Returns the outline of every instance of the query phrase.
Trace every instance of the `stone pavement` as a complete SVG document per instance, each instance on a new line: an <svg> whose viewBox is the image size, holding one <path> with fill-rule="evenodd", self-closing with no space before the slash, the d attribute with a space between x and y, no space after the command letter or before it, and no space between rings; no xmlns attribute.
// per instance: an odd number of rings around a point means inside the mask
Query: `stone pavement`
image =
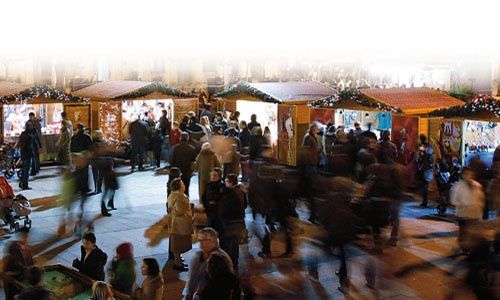
<svg viewBox="0 0 500 300"><path fill-rule="evenodd" d="M264 260L257 256L261 245L251 231L253 223L251 214L247 212L247 224L250 233L248 245L241 245L240 257L241 265L240 270L245 276L244 282L254 285L260 295L259 299L442 299L452 294L455 299L474 299L470 291L463 285L464 269L457 265L463 257L455 257L457 228L453 220L433 218L434 209L420 209L417 202L407 201L402 209L401 238L398 247L386 248L383 254L373 254L371 237L361 238L348 248L349 275L353 286L349 295L344 296L337 290L338 280L334 272L340 264L336 257L325 254L318 239L324 234L321 229L306 222L297 222L298 234L294 238L296 248L295 255L290 258L277 258L284 250L284 239L281 233L274 234L272 245L273 258ZM111 218L100 217L100 195L93 196L87 201L86 217L95 219L95 230L98 244L111 258L117 245L122 242L133 242L138 282L142 282L140 264L143 257L155 257L163 268L166 283L164 299L180 299L188 273L176 273L167 261L168 238L163 229L165 211L167 175L164 171L156 172L152 170L130 174L125 166L118 168L120 187L115 196L116 210ZM38 264L51 264L60 263L70 266L73 259L80 256L80 240L71 235L60 238L55 234L64 210L57 205L61 182L56 167L46 167L30 184L33 190L21 192L31 200L33 225L29 235L29 242L33 249ZM364 273L368 266L376 266L377 281L375 291L366 287ZM16 239L18 234L8 234L4 232L1 236L0 245L3 249L9 241ZM197 178L193 177L190 189L192 195L197 195ZM307 220L307 209L301 205L298 210L302 220ZM184 255L189 263L193 250ZM17 182L11 182L19 194ZM198 248L198 243L193 243L193 249ZM196 196L191 199L197 204Z"/></svg>

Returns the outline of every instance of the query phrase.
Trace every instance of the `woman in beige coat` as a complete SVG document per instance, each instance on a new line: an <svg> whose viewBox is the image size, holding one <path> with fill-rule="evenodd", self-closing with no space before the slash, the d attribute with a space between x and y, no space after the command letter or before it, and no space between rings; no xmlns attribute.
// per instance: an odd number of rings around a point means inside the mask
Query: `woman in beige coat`
<svg viewBox="0 0 500 300"><path fill-rule="evenodd" d="M171 215L170 220L170 240L171 250L174 254L175 262L174 269L183 272L189 270L181 263L181 254L189 251L192 247L191 235L193 230L192 225L192 212L188 197L185 194L185 187L180 178L177 178L172 181L170 185L172 191L168 198L167 204L169 215Z"/></svg>
<svg viewBox="0 0 500 300"><path fill-rule="evenodd" d="M144 281L139 289L136 285L133 291L133 300L161 300L163 296L163 288L164 282L160 270L158 263L155 258L144 258L141 268L141 272L144 277Z"/></svg>

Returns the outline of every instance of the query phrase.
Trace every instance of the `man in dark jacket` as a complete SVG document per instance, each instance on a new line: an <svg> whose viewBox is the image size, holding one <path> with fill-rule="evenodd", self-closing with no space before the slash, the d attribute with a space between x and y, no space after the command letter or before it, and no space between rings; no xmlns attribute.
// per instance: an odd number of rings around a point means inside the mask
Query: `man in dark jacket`
<svg viewBox="0 0 500 300"><path fill-rule="evenodd" d="M140 171L144 170L143 165L143 160L149 132L149 126L145 121L141 120L139 115L137 120L133 121L129 126L129 131L131 142L131 172L135 171L135 166L137 162Z"/></svg>
<svg viewBox="0 0 500 300"><path fill-rule="evenodd" d="M19 137L18 143L18 147L21 151L22 169L22 174L20 180L19 187L24 190L28 190L32 189L28 185L29 171L34 154L35 140L34 132L34 128L31 123L26 123L26 127Z"/></svg>
<svg viewBox="0 0 500 300"><path fill-rule="evenodd" d="M170 134L171 126L171 121L168 119L167 114L167 110L163 109L162 111L162 115L159 120L159 127L161 131L161 135L165 138L166 136Z"/></svg>
<svg viewBox="0 0 500 300"><path fill-rule="evenodd" d="M185 186L185 193L189 196L189 187L191 178L193 171L193 164L196 158L196 152L194 147L188 144L189 138L189 134L186 132L181 132L181 139L180 143L173 147L172 158L171 156L170 166L179 168L182 174L181 179Z"/></svg>
<svg viewBox="0 0 500 300"><path fill-rule="evenodd" d="M239 136L238 136L241 142L241 146L242 148L246 147L250 147L251 134L246 122L245 121L241 121L240 124L240 131Z"/></svg>
<svg viewBox="0 0 500 300"><path fill-rule="evenodd" d="M71 140L70 151L73 153L81 153L85 151L90 151L92 144L92 140L90 136L85 133L85 128L83 124L77 124L77 133L72 136ZM88 174L89 164L85 163L80 166L75 170L75 174L81 186L81 191L87 193L91 190L88 187Z"/></svg>
<svg viewBox="0 0 500 300"><path fill-rule="evenodd" d="M245 228L245 224L244 220L246 203L246 196L238 184L238 179L236 174L229 174L225 181L225 189L221 198L219 208L219 217L222 224L222 228L220 240L222 249L229 254L233 263L233 268L238 269L239 251L239 244L242 232Z"/></svg>
<svg viewBox="0 0 500 300"><path fill-rule="evenodd" d="M309 221L313 223L317 223L317 215L316 208L314 200L311 196L311 189L313 181L317 174L317 169L321 148L316 137L318 133L319 129L316 124L312 124L309 129L308 133L304 137L301 145L300 164L300 174L302 186L302 191L305 196L309 198L310 206L310 216Z"/></svg>
<svg viewBox="0 0 500 300"><path fill-rule="evenodd" d="M257 118L256 114L252 114L251 117L251 121L252 122L248 123L248 128L251 132L254 127L261 127L260 123L257 122Z"/></svg>
<svg viewBox="0 0 500 300"><path fill-rule="evenodd" d="M218 208L222 195L224 189L224 185L222 181L222 170L217 167L210 173L210 180L212 181L207 184L204 194L202 196L202 203L204 207L207 216L208 222L208 226L214 228L217 232L221 232L221 225L217 214Z"/></svg>
<svg viewBox="0 0 500 300"><path fill-rule="evenodd" d="M96 246L96 237L92 232L88 232L83 235L82 239L81 254L81 258L73 260L73 267L79 270L79 272L95 280L104 281L105 277L104 269L107 259L107 254L100 249Z"/></svg>
<svg viewBox="0 0 500 300"><path fill-rule="evenodd" d="M41 139L42 141L41 125L40 120L36 117L34 112L30 112L29 115L29 119L26 123L31 123L34 129L35 129L34 134L35 138L34 151L34 155L32 160L31 171L31 175L34 176L40 171L40 164L39 153L42 146Z"/></svg>

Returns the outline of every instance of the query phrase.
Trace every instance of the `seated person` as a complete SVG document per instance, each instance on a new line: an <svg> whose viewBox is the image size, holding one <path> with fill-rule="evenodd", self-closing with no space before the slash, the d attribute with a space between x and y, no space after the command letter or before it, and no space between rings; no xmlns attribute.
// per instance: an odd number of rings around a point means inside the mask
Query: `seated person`
<svg viewBox="0 0 500 300"><path fill-rule="evenodd" d="M81 254L81 259L75 259L72 264L74 268L78 269L80 273L86 275L95 280L104 281L105 276L104 269L107 259L107 255L100 249L96 245L96 238L93 232L88 232L83 235L82 239Z"/></svg>

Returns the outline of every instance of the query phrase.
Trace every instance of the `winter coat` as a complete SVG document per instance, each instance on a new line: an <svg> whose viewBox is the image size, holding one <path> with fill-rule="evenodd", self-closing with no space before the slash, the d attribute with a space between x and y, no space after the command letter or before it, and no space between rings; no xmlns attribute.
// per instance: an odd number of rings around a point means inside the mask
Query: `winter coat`
<svg viewBox="0 0 500 300"><path fill-rule="evenodd" d="M129 127L129 131L131 142L134 145L141 145L145 146L147 142L147 138L149 134L149 127L147 123L145 121L141 120L137 120L130 123Z"/></svg>
<svg viewBox="0 0 500 300"><path fill-rule="evenodd" d="M456 210L456 214L458 218L477 220L481 219L483 215L483 209L485 204L484 199L484 195L483 190L481 186L478 182L474 180L469 184L465 180L461 180L456 184L452 186L450 197L450 202L455 206Z"/></svg>
<svg viewBox="0 0 500 300"><path fill-rule="evenodd" d="M215 154L211 149L203 149L196 158L196 167L198 171L198 175L200 180L208 183L210 180L210 174L214 169L220 165L220 163Z"/></svg>
<svg viewBox="0 0 500 300"><path fill-rule="evenodd" d="M83 132L78 132L78 133L74 135L71 139L70 151L73 152L82 152L90 149L92 145L92 141L91 137Z"/></svg>
<svg viewBox="0 0 500 300"><path fill-rule="evenodd" d="M246 127L240 132L239 137L239 138L241 142L241 146L244 147L250 147L250 145L251 135L249 130L248 127Z"/></svg>
<svg viewBox="0 0 500 300"><path fill-rule="evenodd" d="M18 145L20 149L21 153L21 158L22 160L26 160L32 158L34 155L35 138L34 134L30 133L26 131L23 131L19 137Z"/></svg>
<svg viewBox="0 0 500 300"><path fill-rule="evenodd" d="M174 146L170 163L172 167L178 167L183 175L184 176L188 176L190 177L193 171L192 168L192 164L196 158L196 153L195 148L187 143L188 142L184 142Z"/></svg>
<svg viewBox="0 0 500 300"><path fill-rule="evenodd" d="M239 280L235 275L231 273L227 273L217 278L210 278L205 286L198 294L201 300L228 300L233 299L234 294L239 290Z"/></svg>
<svg viewBox="0 0 500 300"><path fill-rule="evenodd" d="M105 277L104 267L106 263L107 259L107 254L100 249L96 246L89 255L86 260L85 258L86 252L83 246L81 246L81 256L80 260L73 260L73 267L79 270L79 272L95 280L104 281Z"/></svg>
<svg viewBox="0 0 500 300"><path fill-rule="evenodd" d="M111 275L110 282L113 288L117 290L126 294L131 294L132 287L136 280L135 263L133 259L124 260L120 260L116 258L112 261L111 268Z"/></svg>
<svg viewBox="0 0 500 300"><path fill-rule="evenodd" d="M217 182L212 182L208 183L206 187L205 192L202 196L202 203L206 211L210 213L215 213L217 210L217 208L221 199L223 190L224 190L224 184L220 181L215 181Z"/></svg>
<svg viewBox="0 0 500 300"><path fill-rule="evenodd" d="M168 197L168 201L167 199L169 214L172 214L171 221L171 233L179 235L191 235L193 229L192 226L192 213L191 208L188 197L184 194L178 191L173 191Z"/></svg>
<svg viewBox="0 0 500 300"><path fill-rule="evenodd" d="M164 283L161 274L157 274L159 275L153 276L147 275L144 280L140 288L135 291L133 297L134 300L161 300L163 297L163 287Z"/></svg>

